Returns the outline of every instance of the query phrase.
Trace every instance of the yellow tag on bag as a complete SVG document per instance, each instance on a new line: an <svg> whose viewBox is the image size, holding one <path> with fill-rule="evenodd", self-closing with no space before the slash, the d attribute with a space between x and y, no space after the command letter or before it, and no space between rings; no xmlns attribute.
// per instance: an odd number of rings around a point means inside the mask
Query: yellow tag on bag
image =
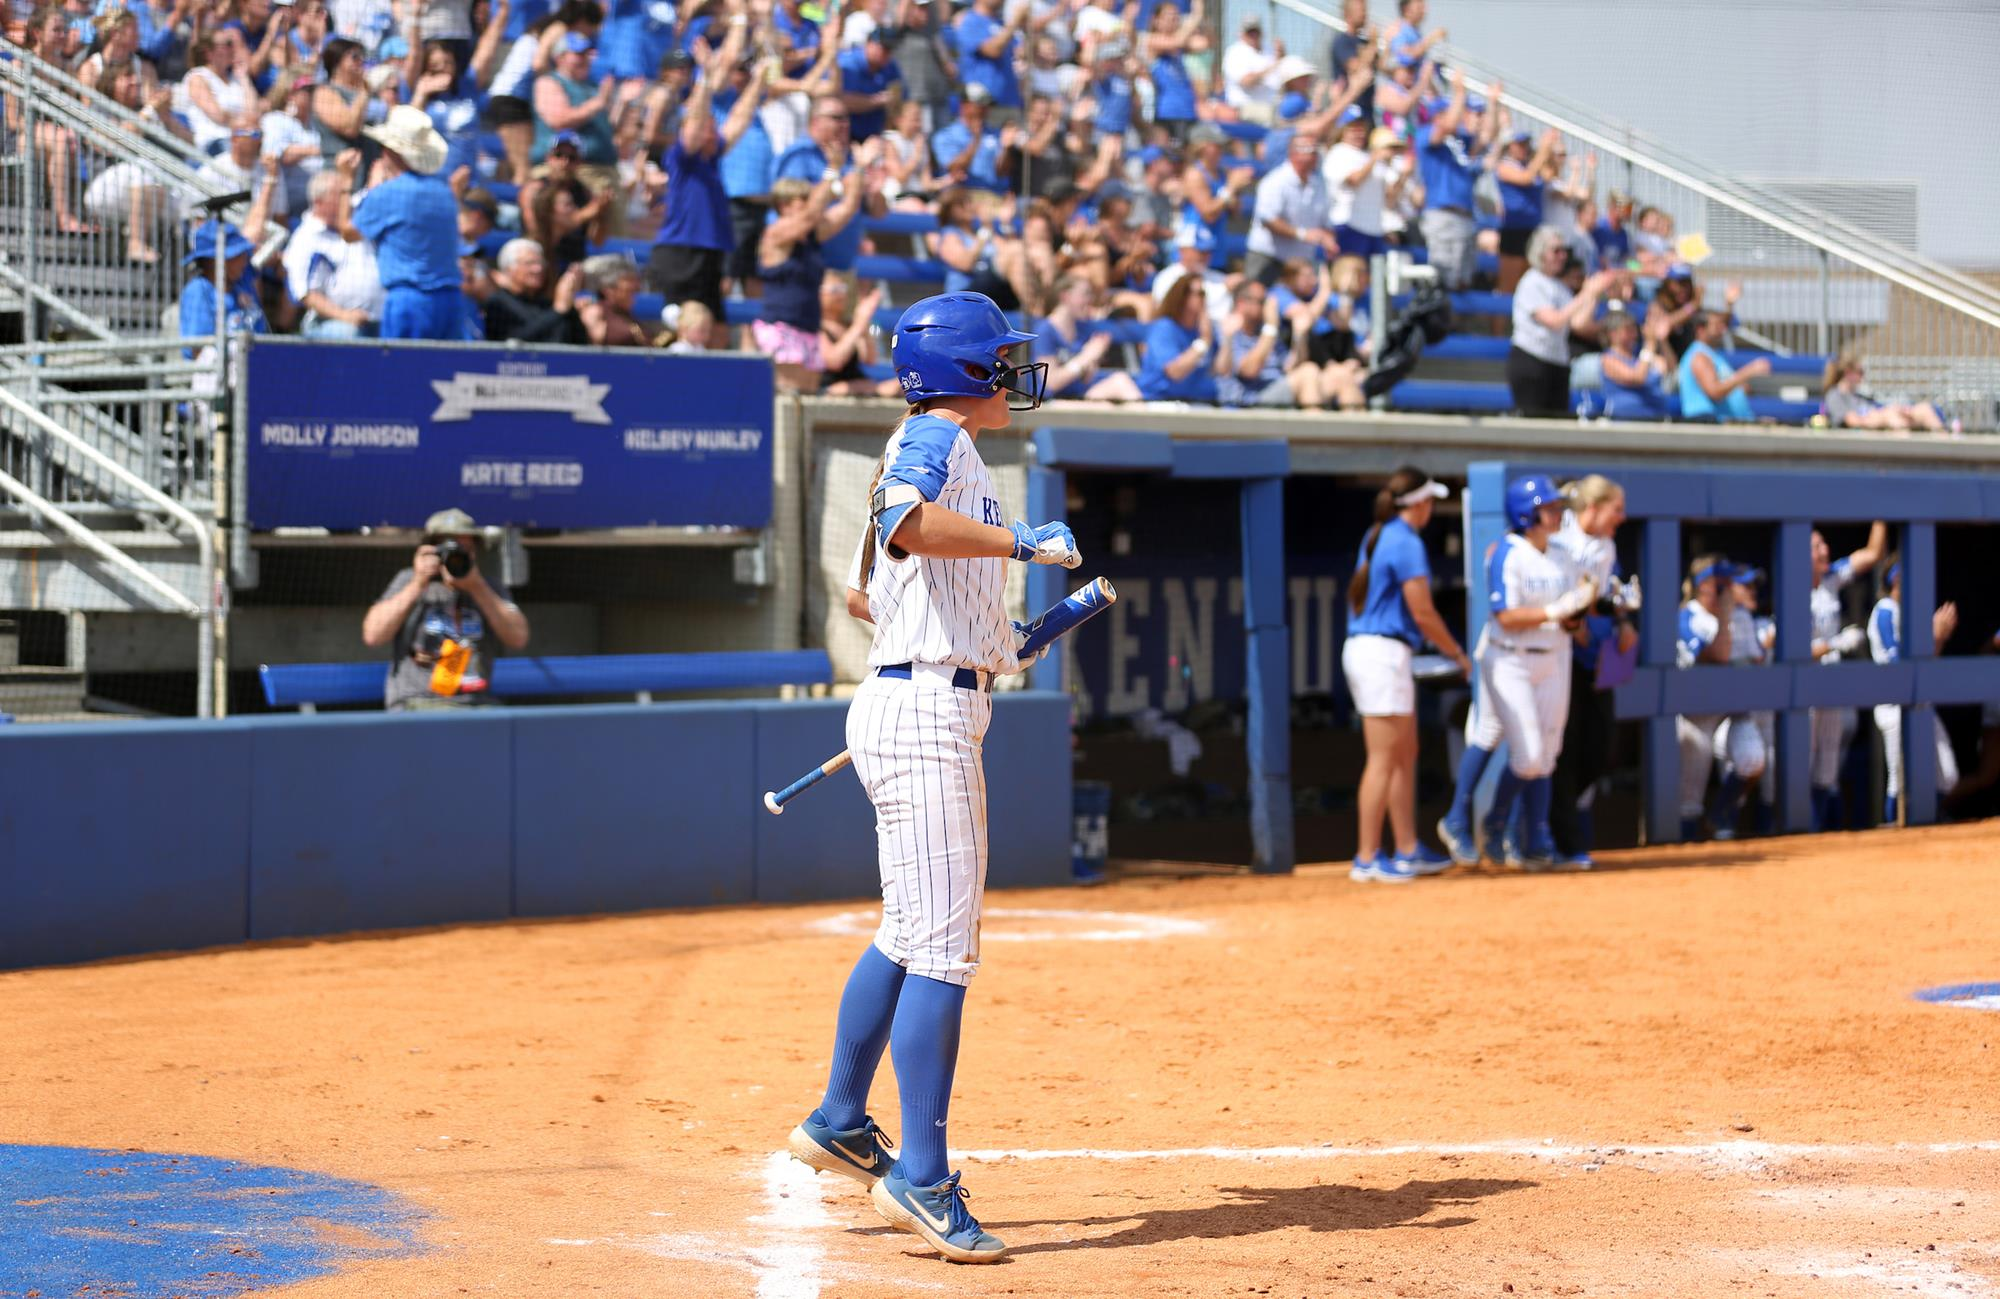
<svg viewBox="0 0 2000 1299"><path fill-rule="evenodd" d="M460 686L470 664L472 652L471 645L446 638L442 644L430 679L430 689L435 695L454 696L460 692Z"/></svg>

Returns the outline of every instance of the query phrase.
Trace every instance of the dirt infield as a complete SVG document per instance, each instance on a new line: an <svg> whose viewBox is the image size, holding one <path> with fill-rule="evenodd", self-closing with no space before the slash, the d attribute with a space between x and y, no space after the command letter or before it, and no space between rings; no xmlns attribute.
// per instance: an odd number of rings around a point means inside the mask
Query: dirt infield
<svg viewBox="0 0 2000 1299"><path fill-rule="evenodd" d="M854 906L748 909L447 930L0 975L0 1141L197 1153L300 1168L388 1187L424 1210L418 1254L367 1260L283 1292L304 1299L457 1295L757 1296L996 1295L2000 1295L2000 1015L1912 1000L1917 988L2000 978L2000 828L1983 826L1624 854L1590 876L1455 875L1402 888L1352 885L1332 866L1282 878L1128 882L1100 890L997 894L968 1010L952 1134L976 1213L1015 1249L1001 1266L953 1268L881 1225L858 1188L773 1156L821 1088L838 992L867 924ZM893 1078L885 1064L873 1111L896 1132Z"/></svg>

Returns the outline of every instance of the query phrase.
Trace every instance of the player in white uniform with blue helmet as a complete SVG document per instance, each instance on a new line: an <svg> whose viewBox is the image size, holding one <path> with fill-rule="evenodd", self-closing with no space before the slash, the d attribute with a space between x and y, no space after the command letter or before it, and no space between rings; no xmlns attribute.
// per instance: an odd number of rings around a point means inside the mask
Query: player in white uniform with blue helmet
<svg viewBox="0 0 2000 1299"><path fill-rule="evenodd" d="M1561 523L1566 503L1551 478L1532 474L1508 485L1504 509L1511 529L1486 557L1484 586L1490 612L1475 653L1479 677L1478 711L1491 714L1510 753L1485 824L1487 849L1494 852L1518 798L1523 805L1522 865L1529 869L1551 869L1557 864L1549 823L1552 772L1565 729L1570 685L1570 634L1562 625L1591 608L1599 591L1595 580L1580 573L1566 553L1549 542ZM1483 848L1473 839L1472 800L1484 760L1468 746L1452 808L1438 826L1439 833L1455 862L1475 864Z"/></svg>
<svg viewBox="0 0 2000 1299"><path fill-rule="evenodd" d="M1831 664L1859 654L1866 644L1866 632L1858 625L1844 626L1841 593L1848 584L1872 570L1888 550L1887 525L1879 520L1872 526L1867 545L1848 556L1835 560L1822 534L1815 528L1810 539L1813 586L1810 595L1812 657L1821 664ZM1820 708L1811 710L1810 773L1813 829L1829 829L1837 819L1840 768L1858 721L1853 708Z"/></svg>
<svg viewBox="0 0 2000 1299"><path fill-rule="evenodd" d="M1708 815L1713 835L1718 840L1733 839L1745 792L1763 775L1768 761L1767 737L1752 715L1748 714L1681 716L1676 719L1680 754L1680 816L1683 842L1698 839L1704 799L1714 763L1721 761L1722 777ZM1690 567L1676 632L1676 664L1684 670L1703 663L1742 664L1758 661L1758 639L1752 612L1735 604L1736 583L1743 571L1720 555L1699 556Z"/></svg>
<svg viewBox="0 0 2000 1299"><path fill-rule="evenodd" d="M840 1007L828 1084L820 1106L790 1134L790 1150L809 1166L862 1181L883 1217L958 1262L994 1262L1006 1248L968 1213L958 1173L948 1171L946 1131L966 984L979 964L981 909L987 861L986 789L981 760L994 676L1020 671L1020 630L1007 619L1002 596L1008 560L1076 566L1080 557L1066 525L1008 523L974 438L1009 423L1009 411L1037 408L1046 383L1047 364L1018 364L1008 355L1035 337L1012 329L1000 309L982 294L958 293L923 299L903 313L892 341L892 359L911 411L890 436L870 506L875 561L861 564L869 617L875 627L867 677L854 695L845 730L856 773L876 809L883 923L848 979ZM902 1111L904 1147L892 1161L885 1136L866 1111L868 1092L885 1046L892 1046Z"/></svg>
<svg viewBox="0 0 2000 1299"><path fill-rule="evenodd" d="M1901 661L1903 644L1900 578L1901 562L1890 562L1884 576L1885 592L1872 610L1867 627L1872 659L1879 664ZM1873 717L1883 743L1886 777L1884 824L1895 824L1898 818L1904 756L1902 746L1904 708L1894 704L1874 705ZM1933 711L1931 721L1935 734L1938 796L1942 797L1958 785L1959 773L1952 744L1942 724ZM1958 616L1956 604L1948 601L1933 611L1932 624L1936 652L1941 650L1957 628Z"/></svg>
<svg viewBox="0 0 2000 1299"><path fill-rule="evenodd" d="M1761 586L1766 574L1760 569L1738 564L1733 585L1735 628L1748 628L1748 636L1733 632L1731 644L1731 663L1770 667L1775 661L1775 620L1762 612ZM1775 830L1776 778L1774 764L1776 755L1775 711L1759 710L1748 715L1763 741L1765 756L1764 776L1757 782L1757 800L1752 808L1756 834L1769 835Z"/></svg>

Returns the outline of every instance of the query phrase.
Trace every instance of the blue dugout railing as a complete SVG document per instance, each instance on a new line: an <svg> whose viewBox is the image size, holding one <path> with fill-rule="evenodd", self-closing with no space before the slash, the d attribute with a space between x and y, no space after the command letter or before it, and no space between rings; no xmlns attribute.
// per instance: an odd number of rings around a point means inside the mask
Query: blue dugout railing
<svg viewBox="0 0 2000 1299"><path fill-rule="evenodd" d="M1780 827L1793 833L1809 829L1809 709L1899 704L1913 711L1903 730L1905 815L1909 824L1929 824L1937 818L1937 776L1928 718L1936 706L2000 701L2000 659L1937 657L1929 617L1905 617L1903 662L1818 665L1810 657L1810 535L1816 524L1884 520L1893 526L1902 558L1902 597L1905 609L1928 611L1937 605L1936 527L1941 523L2000 523L2000 478L1880 472L1687 471L1617 469L1611 472L1626 492L1628 520L1641 530L1639 573L1646 598L1640 624L1640 668L1617 693L1618 717L1646 722L1644 804L1648 842L1673 842L1680 838L1678 715L1775 711L1778 743L1774 766ZM1769 524L1775 533L1771 549L1777 662L1767 666L1675 668L1674 645L1683 571L1682 523L1689 520ZM1506 482L1526 472L1572 473L1556 466L1501 461L1470 465L1466 506L1468 574L1506 529L1501 506ZM1468 600L1468 642L1475 642L1487 616L1482 601Z"/></svg>

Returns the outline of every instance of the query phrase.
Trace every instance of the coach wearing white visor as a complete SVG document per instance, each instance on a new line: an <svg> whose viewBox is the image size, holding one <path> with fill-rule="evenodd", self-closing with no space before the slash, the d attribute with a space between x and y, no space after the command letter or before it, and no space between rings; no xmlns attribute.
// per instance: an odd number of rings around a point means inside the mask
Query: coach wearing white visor
<svg viewBox="0 0 2000 1299"><path fill-rule="evenodd" d="M1415 812L1417 742L1413 655L1426 639L1468 673L1470 660L1444 623L1432 600L1428 560L1420 534L1448 489L1418 469L1404 466L1393 473L1374 499L1374 525L1364 539L1348 592L1350 613L1341 661L1355 708L1362 718L1367 758L1358 791L1357 853L1350 877L1361 882L1403 882L1444 869L1450 860L1427 850L1418 841ZM1381 828L1386 810L1394 839L1394 853L1383 851Z"/></svg>

